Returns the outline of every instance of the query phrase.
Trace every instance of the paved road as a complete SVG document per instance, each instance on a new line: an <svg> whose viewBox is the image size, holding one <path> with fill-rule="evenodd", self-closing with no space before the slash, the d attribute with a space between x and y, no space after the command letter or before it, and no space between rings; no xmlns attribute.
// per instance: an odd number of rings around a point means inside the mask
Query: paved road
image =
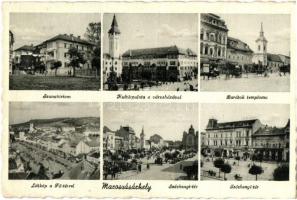
<svg viewBox="0 0 297 200"><path fill-rule="evenodd" d="M269 77L258 76L253 74L249 74L248 77L244 74L241 78L232 78L225 81L225 75L222 75L220 79L203 80L203 77L200 78L201 86L201 91L212 91L233 92L231 91L238 92L288 92L290 88L290 77L288 73L286 76L280 76L276 73L272 74L269 74Z"/></svg>

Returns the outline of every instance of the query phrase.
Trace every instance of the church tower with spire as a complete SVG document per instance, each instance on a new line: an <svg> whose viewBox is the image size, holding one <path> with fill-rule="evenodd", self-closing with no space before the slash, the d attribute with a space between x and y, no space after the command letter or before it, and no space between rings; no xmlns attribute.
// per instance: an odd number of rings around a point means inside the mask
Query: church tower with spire
<svg viewBox="0 0 297 200"><path fill-rule="evenodd" d="M145 148L145 138L144 129L142 126L142 130L140 136L140 143L141 149Z"/></svg>
<svg viewBox="0 0 297 200"><path fill-rule="evenodd" d="M257 38L255 42L256 42L256 50L253 57L253 63L258 64L265 66L267 66L267 44L268 42L264 35L263 27L263 23L261 21L261 25L260 34L258 38Z"/></svg>
<svg viewBox="0 0 297 200"><path fill-rule="evenodd" d="M119 41L121 32L120 32L117 21L115 14L114 14L112 22L111 27L108 32L109 42L109 55L113 58L114 58L118 59L120 56L120 50Z"/></svg>

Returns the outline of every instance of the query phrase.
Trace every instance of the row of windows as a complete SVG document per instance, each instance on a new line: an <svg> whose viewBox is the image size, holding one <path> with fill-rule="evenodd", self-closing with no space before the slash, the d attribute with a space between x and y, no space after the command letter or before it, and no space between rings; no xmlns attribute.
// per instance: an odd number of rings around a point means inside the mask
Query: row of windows
<svg viewBox="0 0 297 200"><path fill-rule="evenodd" d="M233 55L229 54L228 53L228 58L231 59L236 60L234 59L241 60L250 60L250 57L249 56L239 55L241 56L237 55L231 54Z"/></svg>
<svg viewBox="0 0 297 200"><path fill-rule="evenodd" d="M233 144L233 140L229 140L229 142L228 144L228 140L214 140L213 143L214 146L225 146L223 145L228 146L228 145L243 146L247 146L249 144L249 140L241 141L243 140L235 140ZM208 140L208 146L210 142Z"/></svg>
<svg viewBox="0 0 297 200"><path fill-rule="evenodd" d="M206 40L219 43L220 44L226 44L227 42L227 36L223 35L219 33L216 33L204 31L202 30L200 34L200 39L202 40Z"/></svg>
<svg viewBox="0 0 297 200"><path fill-rule="evenodd" d="M190 66L188 67L180 67L180 70L191 70L195 68L195 67Z"/></svg>
<svg viewBox="0 0 297 200"><path fill-rule="evenodd" d="M208 133L208 137L209 139L212 135L215 138L225 138L227 137L232 138L233 136L238 137L249 137L250 135L250 130L246 130L245 132L241 131L236 131L233 135L233 132L227 132L218 134L220 133Z"/></svg>
<svg viewBox="0 0 297 200"><path fill-rule="evenodd" d="M109 65L107 64L111 65L112 64L111 60L110 62L107 61L106 60L105 65ZM113 63L116 65L119 63L116 61Z"/></svg>
<svg viewBox="0 0 297 200"><path fill-rule="evenodd" d="M202 46L204 45L201 45L200 52L203 55L207 55L216 57L216 56L220 57L224 57L225 55L225 50L224 46L223 48L217 48L217 50L216 50L212 47L207 46L209 45Z"/></svg>
<svg viewBox="0 0 297 200"><path fill-rule="evenodd" d="M88 48L82 45L75 44L77 45L74 44L64 43L64 48L69 48L74 47L78 49L79 50L83 50L88 49Z"/></svg>
<svg viewBox="0 0 297 200"><path fill-rule="evenodd" d="M114 67L114 69L116 72L118 68L116 67ZM105 67L105 71L107 71L107 69L109 68ZM109 70L112 71L112 67L110 67Z"/></svg>
<svg viewBox="0 0 297 200"><path fill-rule="evenodd" d="M274 144L266 143L259 143L255 142L254 145L256 147L261 147L276 148L281 148L282 147L281 143L272 143Z"/></svg>

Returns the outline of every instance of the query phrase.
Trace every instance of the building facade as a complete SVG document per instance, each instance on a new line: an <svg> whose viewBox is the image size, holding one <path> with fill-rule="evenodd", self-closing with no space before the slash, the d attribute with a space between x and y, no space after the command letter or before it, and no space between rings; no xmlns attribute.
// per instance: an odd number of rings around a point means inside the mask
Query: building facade
<svg viewBox="0 0 297 200"><path fill-rule="evenodd" d="M268 53L267 56L267 66L269 71L272 72L278 72L280 69L284 64L284 63L280 57L280 56L276 54L272 54Z"/></svg>
<svg viewBox="0 0 297 200"><path fill-rule="evenodd" d="M87 59L90 53L96 45L88 41L83 39L79 36L76 37L72 34L69 35L65 34L60 34L53 37L36 46L41 57L41 61L45 62L47 72L50 75L55 73L53 69L52 70L53 63L57 61L61 61L62 65L57 71L59 75L66 75L73 74L73 69L70 65L70 57L68 53L69 49L73 47L77 49L81 53L83 54L86 60L86 63L80 66L84 69L91 69L92 67L90 59Z"/></svg>
<svg viewBox="0 0 297 200"><path fill-rule="evenodd" d="M31 45L24 45L14 50L13 55L13 59L14 63L19 64L21 63L21 57L24 56L33 56L35 49L35 48L32 43Z"/></svg>
<svg viewBox="0 0 297 200"><path fill-rule="evenodd" d="M249 70L249 68L251 68L253 63L252 60L253 56L253 52L247 44L238 39L230 37L228 37L227 44L227 56L226 58L227 62L236 66L237 66L243 70Z"/></svg>
<svg viewBox="0 0 297 200"><path fill-rule="evenodd" d="M12 57L13 59L13 46L15 41L13 32L10 30L9 31L9 74L12 74L13 69L12 68L13 62Z"/></svg>
<svg viewBox="0 0 297 200"><path fill-rule="evenodd" d="M289 120L286 126L281 128L273 127L266 126L261 128L253 134L253 142L252 147L253 145L254 152L258 157L260 160L264 160L271 161L269 160L280 161L284 161L288 162L289 160Z"/></svg>
<svg viewBox="0 0 297 200"><path fill-rule="evenodd" d="M208 149L207 152L213 155L218 154L216 155L221 155L226 157L233 156L244 156L244 153L248 154L252 153L250 148L252 145L252 136L259 128L263 126L259 120L255 119L251 120L237 121L230 122L220 123L215 119L209 119L206 130L206 145Z"/></svg>
<svg viewBox="0 0 297 200"><path fill-rule="evenodd" d="M238 156L242 158L251 158L252 155L256 155L258 159L270 161L288 161L289 157L289 121L286 126L281 128L267 126L262 124L258 119L218 123L216 119L210 119L207 125L205 134L202 136L205 144L201 145L203 154L214 156L233 157Z"/></svg>
<svg viewBox="0 0 297 200"><path fill-rule="evenodd" d="M122 56L123 69L122 74L123 81L130 82L134 80L163 81L171 81L186 80L191 79L196 77L198 72L197 59L197 54L190 49L183 49L176 46L170 46L168 47L153 48L139 49L135 49L127 50Z"/></svg>
<svg viewBox="0 0 297 200"><path fill-rule="evenodd" d="M208 13L206 14L201 14L200 43L200 67L203 71L203 69L217 67L222 70L225 64L227 53L227 43L228 29L225 21L215 14Z"/></svg>

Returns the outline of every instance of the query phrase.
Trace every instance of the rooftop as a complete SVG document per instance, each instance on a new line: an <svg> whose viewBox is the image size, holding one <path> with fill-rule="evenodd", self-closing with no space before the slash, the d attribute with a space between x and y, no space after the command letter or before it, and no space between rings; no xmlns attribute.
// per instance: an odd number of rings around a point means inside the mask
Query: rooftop
<svg viewBox="0 0 297 200"><path fill-rule="evenodd" d="M72 34L68 35L69 34L59 34L43 42L44 43L58 40L62 40L65 41L78 43L88 45L96 45L88 41L83 39L79 36L77 36L77 37Z"/></svg>
<svg viewBox="0 0 297 200"><path fill-rule="evenodd" d="M107 32L110 34L120 34L121 33L118 27L118 23L117 22L116 17L114 14L113 19L110 30Z"/></svg>
<svg viewBox="0 0 297 200"><path fill-rule="evenodd" d="M230 37L228 37L227 40L227 48L241 51L249 53L253 53L253 52L248 45L244 42L236 38Z"/></svg>
<svg viewBox="0 0 297 200"><path fill-rule="evenodd" d="M180 48L175 45L173 46L162 47L152 48L134 49L127 50L122 56L123 57L137 57L146 56L161 57L165 57L168 55L184 55L196 57L198 55L190 49L189 48L187 49Z"/></svg>
<svg viewBox="0 0 297 200"><path fill-rule="evenodd" d="M259 128L253 135L254 137L261 136L274 136L285 135L285 128L270 127L266 126L267 127Z"/></svg>
<svg viewBox="0 0 297 200"><path fill-rule="evenodd" d="M243 120L237 121L226 122L216 123L218 122L214 119L210 119L207 126L206 130L210 130L225 129L233 128L246 127L252 127L252 126L258 119ZM210 121L213 120L215 121Z"/></svg>
<svg viewBox="0 0 297 200"><path fill-rule="evenodd" d="M27 51L32 51L32 53L35 49L35 46L34 48L33 44L29 45L24 45L16 49L15 51L22 51L20 50Z"/></svg>

